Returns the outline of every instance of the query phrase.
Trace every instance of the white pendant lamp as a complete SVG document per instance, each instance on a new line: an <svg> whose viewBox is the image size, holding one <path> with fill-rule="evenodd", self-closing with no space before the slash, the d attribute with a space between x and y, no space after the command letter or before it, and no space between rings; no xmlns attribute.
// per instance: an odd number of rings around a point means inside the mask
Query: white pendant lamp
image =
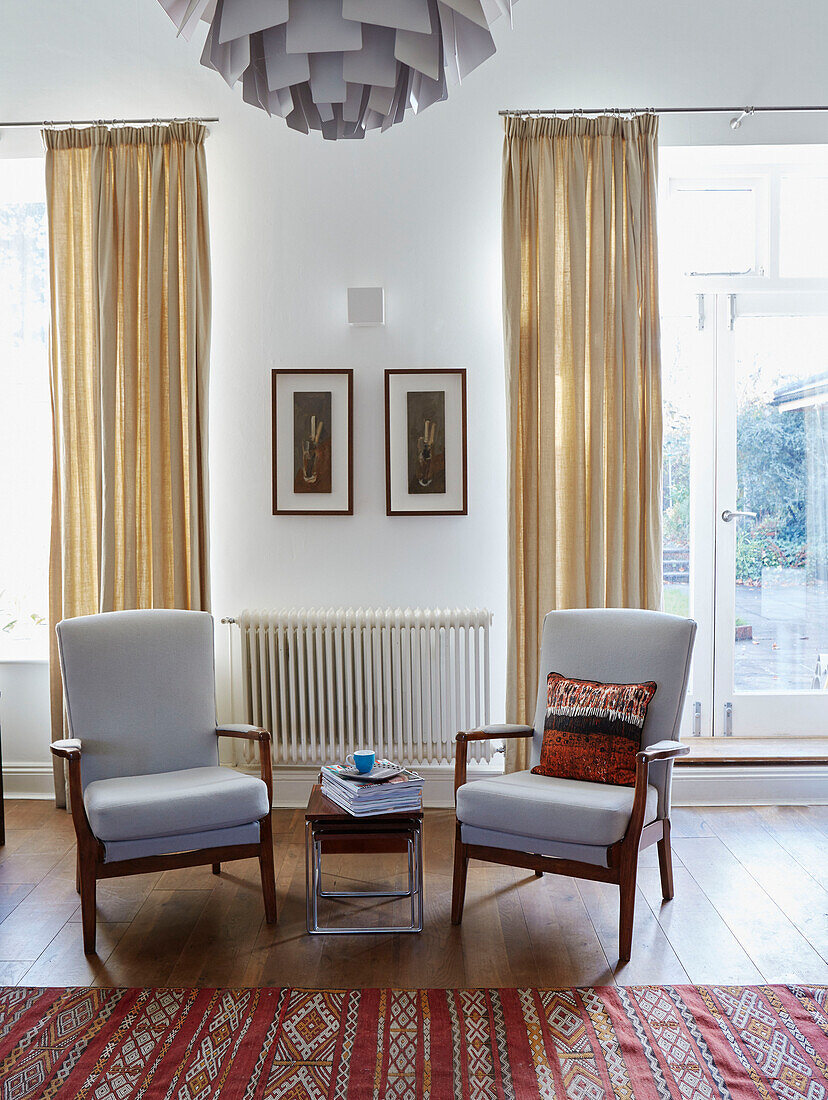
<svg viewBox="0 0 828 1100"><path fill-rule="evenodd" d="M510 15L514 0L158 0L187 39L201 19L210 23L201 63L219 72L231 87L241 79L244 101L284 118L289 126L306 133L318 129L326 139L363 138L368 129L386 129L402 120L409 107L416 113L447 97L449 79L457 83L496 51L489 25L502 14Z"/></svg>

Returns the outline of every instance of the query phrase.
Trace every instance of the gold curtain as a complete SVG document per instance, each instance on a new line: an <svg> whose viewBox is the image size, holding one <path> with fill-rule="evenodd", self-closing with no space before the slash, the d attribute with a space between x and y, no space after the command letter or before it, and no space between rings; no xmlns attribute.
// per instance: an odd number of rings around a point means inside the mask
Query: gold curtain
<svg viewBox="0 0 828 1100"><path fill-rule="evenodd" d="M154 607L209 609L207 420L211 295L204 126L192 122L142 128L44 130L51 283L51 377L54 449L50 589L52 739L64 737L62 693L53 626L62 618L104 611ZM55 771L58 803L64 800L62 772Z"/></svg>
<svg viewBox="0 0 828 1100"><path fill-rule="evenodd" d="M509 423L509 592L507 718L514 723L533 721L540 671L538 661L543 616L552 609L613 606L659 608L661 603L661 393L656 228L657 117L505 118L503 195L504 312ZM528 743L520 741L509 743L508 770L528 767Z"/></svg>

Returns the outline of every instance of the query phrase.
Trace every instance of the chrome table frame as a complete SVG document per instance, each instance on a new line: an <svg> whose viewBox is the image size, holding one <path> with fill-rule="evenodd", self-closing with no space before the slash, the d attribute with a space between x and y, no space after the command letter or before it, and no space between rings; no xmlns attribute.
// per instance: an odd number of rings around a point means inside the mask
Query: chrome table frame
<svg viewBox="0 0 828 1100"><path fill-rule="evenodd" d="M420 933L423 928L423 885L422 820L392 823L379 818L360 820L361 827L356 829L350 824L338 824L306 820L306 925L309 934L334 934ZM359 852L363 844L370 841L373 837L377 839L398 838L407 843L408 889L400 891L326 891L322 889L322 859L325 839L341 841L353 839L355 852ZM320 899L346 900L362 898L410 898L410 921L408 925L385 927L358 927L320 926L318 912ZM374 834L370 827L370 820L382 823Z"/></svg>

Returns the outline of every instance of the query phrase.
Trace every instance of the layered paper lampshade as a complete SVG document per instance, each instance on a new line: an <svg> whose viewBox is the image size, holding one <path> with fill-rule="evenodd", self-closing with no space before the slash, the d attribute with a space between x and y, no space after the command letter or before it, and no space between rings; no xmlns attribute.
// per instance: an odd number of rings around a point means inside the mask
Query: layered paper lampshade
<svg viewBox="0 0 828 1100"><path fill-rule="evenodd" d="M490 26L502 13L510 15L514 0L158 0L187 39L201 20L210 23L201 62L220 73L231 87L241 80L244 101L285 119L289 126L306 133L317 129L326 138L362 138L369 129L385 130L403 119L408 108L416 113L447 97L449 81L457 83L495 52Z"/></svg>

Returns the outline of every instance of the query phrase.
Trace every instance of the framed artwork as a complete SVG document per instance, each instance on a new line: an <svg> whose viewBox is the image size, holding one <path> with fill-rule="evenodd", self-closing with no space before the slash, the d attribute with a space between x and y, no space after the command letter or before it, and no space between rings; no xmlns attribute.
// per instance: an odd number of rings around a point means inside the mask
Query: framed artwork
<svg viewBox="0 0 828 1100"><path fill-rule="evenodd" d="M274 515L353 515L353 370L310 370L298 371L274 369L272 375L272 486Z"/></svg>
<svg viewBox="0 0 828 1100"><path fill-rule="evenodd" d="M388 515L467 515L467 467L466 370L400 370L388 369L385 374L386 511Z"/></svg>

